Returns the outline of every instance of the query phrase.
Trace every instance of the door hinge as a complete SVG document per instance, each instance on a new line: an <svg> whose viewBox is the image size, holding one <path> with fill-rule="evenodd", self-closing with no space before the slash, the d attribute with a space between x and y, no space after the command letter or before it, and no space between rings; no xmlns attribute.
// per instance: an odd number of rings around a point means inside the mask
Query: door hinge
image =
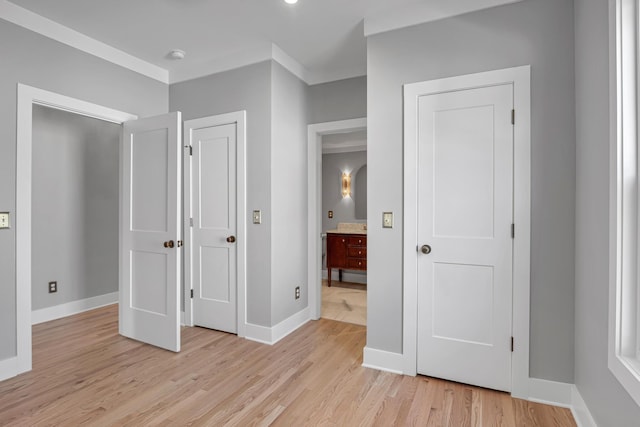
<svg viewBox="0 0 640 427"><path fill-rule="evenodd" d="M512 125L515 125L515 109L512 109L511 114L511 121Z"/></svg>
<svg viewBox="0 0 640 427"><path fill-rule="evenodd" d="M183 147L190 149L189 150L189 155L192 156L193 154L193 149L192 145L187 145Z"/></svg>
<svg viewBox="0 0 640 427"><path fill-rule="evenodd" d="M514 338L512 335L511 340L511 352L515 351L514 350Z"/></svg>
<svg viewBox="0 0 640 427"><path fill-rule="evenodd" d="M514 239L515 237L515 225L513 222L511 225L511 238Z"/></svg>
<svg viewBox="0 0 640 427"><path fill-rule="evenodd" d="M194 292L192 288L190 291L190 297L193 298L194 296Z"/></svg>
<svg viewBox="0 0 640 427"><path fill-rule="evenodd" d="M193 227L193 218L190 218L189 221L190 227Z"/></svg>

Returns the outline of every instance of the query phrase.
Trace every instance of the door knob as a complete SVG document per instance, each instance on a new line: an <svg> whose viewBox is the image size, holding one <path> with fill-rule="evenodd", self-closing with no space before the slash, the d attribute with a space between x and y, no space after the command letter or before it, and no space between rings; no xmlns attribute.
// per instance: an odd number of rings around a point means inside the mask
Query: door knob
<svg viewBox="0 0 640 427"><path fill-rule="evenodd" d="M421 250L422 253L425 254L429 254L431 253L431 249L430 245L422 245Z"/></svg>
<svg viewBox="0 0 640 427"><path fill-rule="evenodd" d="M230 243L234 243L236 241L236 237L232 235L232 236L227 237L226 241Z"/></svg>
<svg viewBox="0 0 640 427"><path fill-rule="evenodd" d="M173 248L174 246L175 245L173 240L168 240L170 241L165 241L164 243L164 247L167 248Z"/></svg>

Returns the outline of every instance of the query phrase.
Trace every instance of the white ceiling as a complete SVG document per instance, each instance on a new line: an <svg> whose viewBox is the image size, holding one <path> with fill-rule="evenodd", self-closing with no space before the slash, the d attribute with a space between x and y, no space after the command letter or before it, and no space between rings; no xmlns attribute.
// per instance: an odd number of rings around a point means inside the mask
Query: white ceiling
<svg viewBox="0 0 640 427"><path fill-rule="evenodd" d="M168 82L184 80L270 58L276 59L308 83L317 83L366 74L365 18L367 18L367 35L519 0L301 0L295 5L286 4L283 0L13 0L10 8L5 0L0 1L0 17L27 27L24 21L34 21L34 16L19 8L25 9L166 71ZM186 59L179 61L169 59L167 55L172 48L186 51ZM24 15L19 21L5 17L17 13ZM47 27L48 22L41 20L40 27ZM61 40L69 45L73 42Z"/></svg>

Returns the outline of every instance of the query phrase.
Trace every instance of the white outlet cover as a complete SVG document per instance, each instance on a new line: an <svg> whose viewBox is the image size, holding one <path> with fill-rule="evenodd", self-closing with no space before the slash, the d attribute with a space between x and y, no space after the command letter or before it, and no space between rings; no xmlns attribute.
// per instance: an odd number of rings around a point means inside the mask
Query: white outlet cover
<svg viewBox="0 0 640 427"><path fill-rule="evenodd" d="M0 229L4 229L9 228L9 213L7 212L0 212Z"/></svg>
<svg viewBox="0 0 640 427"><path fill-rule="evenodd" d="M383 212L383 228L393 228L393 213L391 212Z"/></svg>
<svg viewBox="0 0 640 427"><path fill-rule="evenodd" d="M259 210L254 210L253 213L253 223L256 224L261 224L261 211Z"/></svg>

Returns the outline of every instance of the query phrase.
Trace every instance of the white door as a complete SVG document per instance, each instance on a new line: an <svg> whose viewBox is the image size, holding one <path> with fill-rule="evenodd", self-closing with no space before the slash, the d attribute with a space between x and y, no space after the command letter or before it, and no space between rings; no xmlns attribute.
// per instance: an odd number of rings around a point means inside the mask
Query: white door
<svg viewBox="0 0 640 427"><path fill-rule="evenodd" d="M422 374L499 390L510 391L511 382L512 291L513 145L513 127L512 123L513 89L511 84L420 96L418 102L418 338L417 372Z"/></svg>
<svg viewBox="0 0 640 427"><path fill-rule="evenodd" d="M121 150L121 210L120 227L121 231L120 270L120 333L125 336L176 352L180 350L180 297L181 195L181 114L176 112L165 115L126 122L124 126Z"/></svg>
<svg viewBox="0 0 640 427"><path fill-rule="evenodd" d="M193 314L193 324L231 333L237 333L237 236L236 203L237 191L236 168L237 144L237 123L212 126L197 127L192 130L189 137L192 150L191 168L192 172L192 251Z"/></svg>

